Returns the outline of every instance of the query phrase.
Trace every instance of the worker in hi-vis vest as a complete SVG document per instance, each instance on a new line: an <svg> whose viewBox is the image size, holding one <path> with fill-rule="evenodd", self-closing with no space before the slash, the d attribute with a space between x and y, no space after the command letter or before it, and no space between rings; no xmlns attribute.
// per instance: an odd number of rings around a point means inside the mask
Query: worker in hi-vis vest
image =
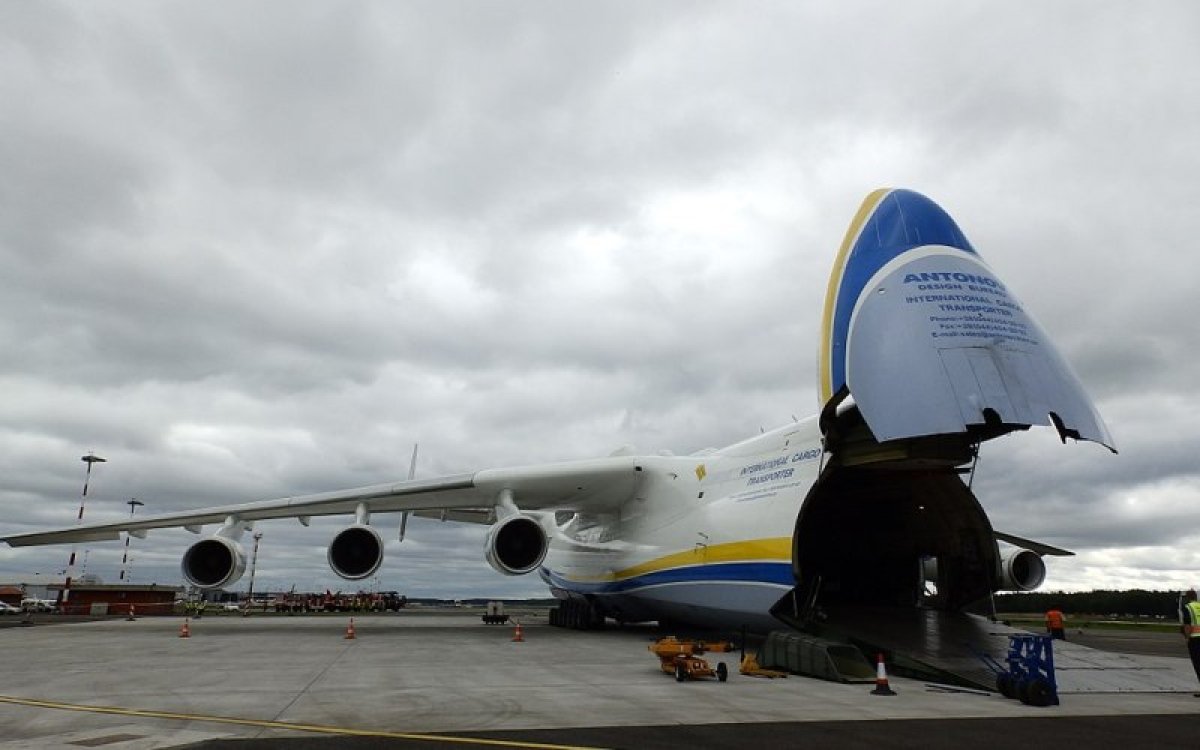
<svg viewBox="0 0 1200 750"><path fill-rule="evenodd" d="M1197 600L1197 593L1193 588L1184 594L1184 600L1180 608L1181 630L1187 640L1189 656L1199 681L1200 679L1200 604ZM1200 693L1196 693L1195 697L1200 697Z"/></svg>
<svg viewBox="0 0 1200 750"><path fill-rule="evenodd" d="M1057 606L1053 606L1045 615L1045 621L1047 630L1053 639L1058 639L1065 640L1064 615Z"/></svg>

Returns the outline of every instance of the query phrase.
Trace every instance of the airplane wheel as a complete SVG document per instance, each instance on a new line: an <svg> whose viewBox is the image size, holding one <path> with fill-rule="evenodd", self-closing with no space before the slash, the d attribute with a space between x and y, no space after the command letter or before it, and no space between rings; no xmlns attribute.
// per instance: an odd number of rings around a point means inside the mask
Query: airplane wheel
<svg viewBox="0 0 1200 750"><path fill-rule="evenodd" d="M724 662L717 664L716 670L717 678L721 683L727 681L728 677L728 670Z"/></svg>
<svg viewBox="0 0 1200 750"><path fill-rule="evenodd" d="M681 664L677 664L675 668L675 678L677 682L684 682L687 678L687 672L685 667Z"/></svg>

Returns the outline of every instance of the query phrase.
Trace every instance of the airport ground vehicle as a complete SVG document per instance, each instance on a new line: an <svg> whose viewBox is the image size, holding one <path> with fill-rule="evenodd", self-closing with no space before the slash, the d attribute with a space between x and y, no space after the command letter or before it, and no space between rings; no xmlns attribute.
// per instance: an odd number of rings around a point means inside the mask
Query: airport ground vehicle
<svg viewBox="0 0 1200 750"><path fill-rule="evenodd" d="M0 602L0 615L11 614L19 614L22 612L21 608L12 605L5 602Z"/></svg>
<svg viewBox="0 0 1200 750"><path fill-rule="evenodd" d="M504 610L504 603L500 601L489 601L485 612L482 616L482 621L486 624L504 624L509 621L510 617Z"/></svg>
<svg viewBox="0 0 1200 750"><path fill-rule="evenodd" d="M325 612L397 612L407 606L407 597L393 591L371 593L359 592L355 594L328 591L323 594L290 592L278 595L271 599L269 605L275 612L296 613Z"/></svg>
<svg viewBox="0 0 1200 750"><path fill-rule="evenodd" d="M648 649L659 658L662 671L675 677L676 681L681 682L691 679L714 677L724 683L728 677L728 671L725 663L718 663L715 668L699 655L705 653L705 643L678 639L673 636L667 636L650 645Z"/></svg>

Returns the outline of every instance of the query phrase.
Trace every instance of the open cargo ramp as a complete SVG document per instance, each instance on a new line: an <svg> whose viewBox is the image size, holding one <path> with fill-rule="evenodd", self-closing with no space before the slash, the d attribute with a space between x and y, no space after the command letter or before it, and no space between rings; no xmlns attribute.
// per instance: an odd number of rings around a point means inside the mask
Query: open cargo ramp
<svg viewBox="0 0 1200 750"><path fill-rule="evenodd" d="M888 670L896 675L995 691L995 675L976 654L985 653L1003 665L1009 648L1009 635L1028 633L976 615L921 608L846 606L826 609L827 620L819 627L823 637L852 643L869 656L881 652L888 658ZM1179 658L1159 657L1108 652L1065 641L1053 641L1053 653L1059 694L1127 692L1133 693L1194 692L1195 676L1181 646Z"/></svg>

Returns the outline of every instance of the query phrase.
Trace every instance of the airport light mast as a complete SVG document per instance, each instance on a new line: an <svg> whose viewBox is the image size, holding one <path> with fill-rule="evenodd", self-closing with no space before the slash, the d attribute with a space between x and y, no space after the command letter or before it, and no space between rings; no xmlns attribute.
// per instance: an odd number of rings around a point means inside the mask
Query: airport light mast
<svg viewBox="0 0 1200 750"><path fill-rule="evenodd" d="M259 548L259 544L262 537L262 532L255 532L253 535L254 545L252 553L252 557L250 575L247 594L247 609L244 611L248 612L253 600L254 580L256 570L257 558Z"/></svg>
<svg viewBox="0 0 1200 750"><path fill-rule="evenodd" d="M133 532L127 532L125 541L121 572L118 580L125 581L127 577L127 571L130 566L127 566L130 541ZM127 502L131 509L129 518L132 518L137 507L145 505L144 503L134 498ZM131 573L128 577L131 579Z"/></svg>
<svg viewBox="0 0 1200 750"><path fill-rule="evenodd" d="M95 463L102 463L108 460L89 452L89 454L81 457L81 461L85 462L86 466L85 480L81 496L81 503L77 518L77 525L81 525L84 514L85 504L89 486L92 468ZM66 615L71 583L73 577L76 559L76 549L73 545L65 574L64 584L60 599L60 606L62 613Z"/></svg>

